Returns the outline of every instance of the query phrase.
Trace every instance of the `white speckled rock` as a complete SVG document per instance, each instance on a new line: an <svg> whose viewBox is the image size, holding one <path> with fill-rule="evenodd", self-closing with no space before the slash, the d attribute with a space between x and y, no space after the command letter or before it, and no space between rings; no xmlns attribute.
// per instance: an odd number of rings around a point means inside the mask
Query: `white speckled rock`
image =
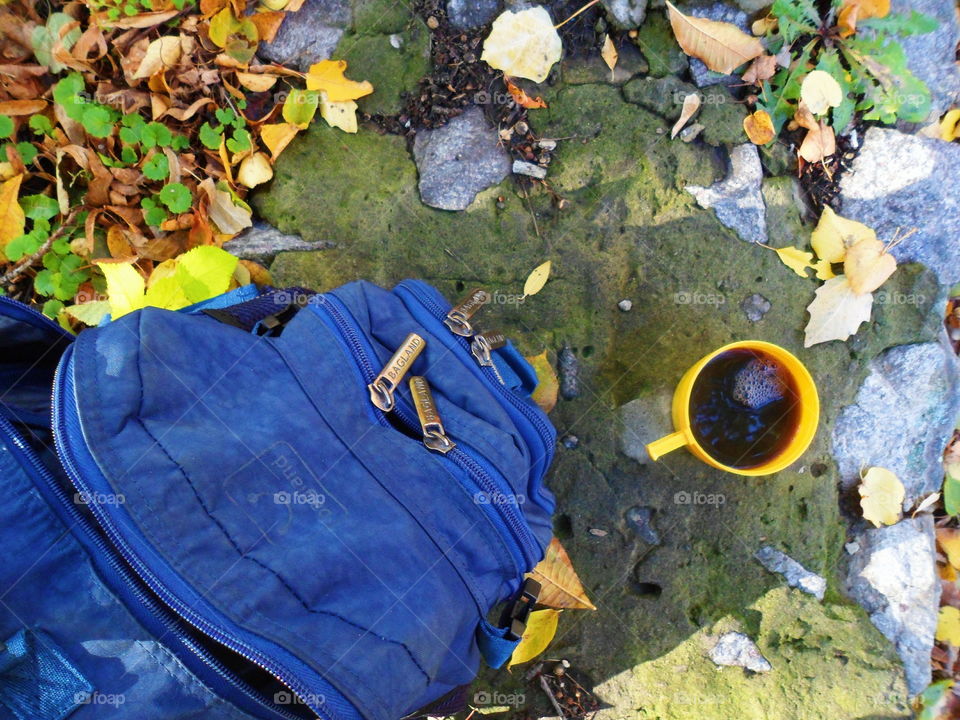
<svg viewBox="0 0 960 720"><path fill-rule="evenodd" d="M761 191L763 172L756 146L751 143L734 146L730 154L730 170L726 178L708 187L687 186L686 190L693 195L701 207L713 208L719 221L727 227L735 231L743 240L751 242L766 242L766 208Z"/></svg>

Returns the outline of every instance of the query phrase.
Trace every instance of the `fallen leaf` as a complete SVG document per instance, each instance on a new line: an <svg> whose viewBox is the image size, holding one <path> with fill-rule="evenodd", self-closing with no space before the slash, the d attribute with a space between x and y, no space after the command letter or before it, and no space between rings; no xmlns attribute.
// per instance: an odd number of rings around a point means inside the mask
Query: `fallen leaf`
<svg viewBox="0 0 960 720"><path fill-rule="evenodd" d="M316 113L319 101L319 93L315 91L308 91L297 89L291 89L288 94L282 108L282 115L284 120L295 125L300 129L306 129Z"/></svg>
<svg viewBox="0 0 960 720"><path fill-rule="evenodd" d="M523 296L531 296L537 294L544 286L549 278L551 270L551 261L546 261L534 269L527 278L524 285L523 292Z"/></svg>
<svg viewBox="0 0 960 720"><path fill-rule="evenodd" d="M695 114L701 106L702 101L699 93L689 93L684 98L680 116L674 125L671 131L671 139L675 138L680 131Z"/></svg>
<svg viewBox="0 0 960 720"><path fill-rule="evenodd" d="M960 109L955 108L948 111L940 121L938 125L938 134L941 139L945 141L951 141L960 137L960 129L958 129L958 123L960 123Z"/></svg>
<svg viewBox="0 0 960 720"><path fill-rule="evenodd" d="M90 327L96 327L101 321L110 311L110 305L109 301L103 300L97 300L65 307L65 311L69 316L82 323Z"/></svg>
<svg viewBox="0 0 960 720"><path fill-rule="evenodd" d="M178 310L192 304L176 276L166 276L151 282L145 293L145 305L171 310Z"/></svg>
<svg viewBox="0 0 960 720"><path fill-rule="evenodd" d="M700 59L709 69L726 75L731 73L738 67L764 53L764 47L758 39L745 33L733 24L683 15L669 0L666 4L673 32L680 46L686 54Z"/></svg>
<svg viewBox="0 0 960 720"><path fill-rule="evenodd" d="M778 26L778 22L777 18L771 15L767 15L754 21L751 26L751 32L757 36L761 36L774 29Z"/></svg>
<svg viewBox="0 0 960 720"><path fill-rule="evenodd" d="M956 528L950 528L942 527L936 529L936 540L946 556L948 563L955 569L960 569L960 531Z"/></svg>
<svg viewBox="0 0 960 720"><path fill-rule="evenodd" d="M182 54L182 45L179 37L171 36L163 36L152 41L147 48L146 53L133 77L135 80L149 77L172 67L178 63Z"/></svg>
<svg viewBox="0 0 960 720"><path fill-rule="evenodd" d="M859 487L860 501L864 518L878 527L895 524L901 517L902 505L905 495L905 489L898 477L890 470L880 467L870 467L863 476Z"/></svg>
<svg viewBox="0 0 960 720"><path fill-rule="evenodd" d="M516 85L510 80L509 76L505 75L504 80L508 90L514 100L519 106L530 109L547 108L546 102L539 96L535 98L530 98L524 90Z"/></svg>
<svg viewBox="0 0 960 720"><path fill-rule="evenodd" d="M268 124L261 126L260 133L261 139L270 151L272 159L276 160L279 155L296 135L300 129L297 125L290 123L278 123L276 124Z"/></svg>
<svg viewBox="0 0 960 720"><path fill-rule="evenodd" d="M200 188L207 194L209 201L208 210L209 218L216 226L220 233L231 236L243 229L252 225L251 212L249 208L238 205L234 202L230 193L215 186L211 178L207 178L200 184Z"/></svg>
<svg viewBox="0 0 960 720"><path fill-rule="evenodd" d="M601 56L605 63L612 72L617 64L619 54L609 34L606 34L601 51Z"/></svg>
<svg viewBox="0 0 960 720"><path fill-rule="evenodd" d="M560 611L553 609L545 609L531 612L526 623L526 628L519 643L513 652L508 664L508 668L518 664L525 663L541 654L549 645L556 633Z"/></svg>
<svg viewBox="0 0 960 720"><path fill-rule="evenodd" d="M254 92L264 92L273 87L277 80L277 76L270 75L262 73L254 73L238 71L236 73L238 82L244 87Z"/></svg>
<svg viewBox="0 0 960 720"><path fill-rule="evenodd" d="M23 175L18 174L0 185L0 252L9 241L25 233L25 214L19 203L18 197Z"/></svg>
<svg viewBox="0 0 960 720"><path fill-rule="evenodd" d="M829 108L839 106L843 100L843 91L835 78L824 70L813 70L806 75L801 86L801 98L814 115L824 114Z"/></svg>
<svg viewBox="0 0 960 720"><path fill-rule="evenodd" d="M836 140L834 130L822 120L817 127L808 131L798 151L799 155L808 162L812 163L821 162L836 152Z"/></svg>
<svg viewBox="0 0 960 720"><path fill-rule="evenodd" d="M948 643L953 646L960 647L960 609L950 606L945 606L940 608L935 636L936 640Z"/></svg>
<svg viewBox="0 0 960 720"><path fill-rule="evenodd" d="M111 314L111 319L115 320L144 306L145 280L131 262L118 262L102 261L96 263L103 273L107 284L107 292Z"/></svg>
<svg viewBox="0 0 960 720"><path fill-rule="evenodd" d="M553 65L560 59L562 52L562 43L550 15L544 7L538 5L518 11L506 10L494 20L489 34L484 41L481 59L493 68L515 77L521 77L540 83L546 79Z"/></svg>
<svg viewBox="0 0 960 720"><path fill-rule="evenodd" d="M142 29L156 26L169 20L179 14L179 10L174 9L165 11L149 12L139 12L135 15L116 19L108 19L105 14L98 14L95 16L90 16L92 20L102 27L115 28L133 28Z"/></svg>
<svg viewBox="0 0 960 720"><path fill-rule="evenodd" d="M912 517L913 517L934 505L939 500L941 496L938 491L927 496L912 512Z"/></svg>
<svg viewBox="0 0 960 720"><path fill-rule="evenodd" d="M546 413L549 413L556 405L559 388L559 382L552 364L548 359L546 351L538 355L526 358L537 374L538 383L530 398Z"/></svg>
<svg viewBox="0 0 960 720"><path fill-rule="evenodd" d="M229 36L236 32L239 27L239 22L235 16L231 7L227 5L210 19L208 31L208 37L217 47L224 48L228 42Z"/></svg>
<svg viewBox="0 0 960 720"><path fill-rule="evenodd" d="M808 277L806 270L812 267L813 254L807 251L803 251L795 247L792 246L783 248L775 248L775 251L784 265L791 269L798 275L805 278Z"/></svg>
<svg viewBox="0 0 960 720"><path fill-rule="evenodd" d="M257 12L249 17L257 29L259 37L262 42L273 42L286 16L286 12L280 12L280 8L271 8L271 11L265 11Z"/></svg>
<svg viewBox="0 0 960 720"><path fill-rule="evenodd" d="M849 247L864 239L876 240L875 231L863 224L837 215L830 206L824 205L822 213L817 225L811 236L811 244L818 257L830 263L842 262Z"/></svg>
<svg viewBox="0 0 960 720"><path fill-rule="evenodd" d="M239 259L217 246L201 246L191 250L177 258L175 278L191 303L199 302L221 294L227 291L232 276Z"/></svg>
<svg viewBox="0 0 960 720"><path fill-rule="evenodd" d="M884 17L890 12L890 0L847 0L842 5L838 17L838 25L841 37L848 37L855 32L859 20Z"/></svg>
<svg viewBox="0 0 960 720"><path fill-rule="evenodd" d="M358 104L352 100L337 102L330 100L326 92L321 91L318 106L321 117L332 127L336 127L348 133L358 133L357 115Z"/></svg>
<svg viewBox="0 0 960 720"><path fill-rule="evenodd" d="M39 99L31 99L11 100L0 102L0 115L15 116L32 115L43 111L47 105L47 101Z"/></svg>
<svg viewBox="0 0 960 720"><path fill-rule="evenodd" d="M775 138L775 131L771 117L765 110L760 109L746 116L743 121L743 128L749 140L756 145L765 145Z"/></svg>
<svg viewBox="0 0 960 720"><path fill-rule="evenodd" d="M814 268L816 278L822 280L827 280L837 276L832 269L832 265L828 260L820 259L811 266Z"/></svg>
<svg viewBox="0 0 960 720"><path fill-rule="evenodd" d="M251 188L255 187L268 181L273 177L273 170L269 159L265 153L261 152L256 152L247 156L241 163L236 177L238 182L246 187Z"/></svg>
<svg viewBox="0 0 960 720"><path fill-rule="evenodd" d="M873 299L871 293L859 294L854 293L846 277L841 275L825 281L816 291L815 298L810 304L807 309L810 314L810 319L805 329L805 347L832 340L845 340L851 335L855 334L862 323L869 320L871 312Z"/></svg>
<svg viewBox="0 0 960 720"><path fill-rule="evenodd" d="M856 294L871 293L883 284L892 274L896 270L897 264L896 260L886 249L882 242L874 238L864 238L847 249L844 264L844 273L848 278L852 289Z"/></svg>
<svg viewBox="0 0 960 720"><path fill-rule="evenodd" d="M373 92L374 88L368 81L359 82L347 79L344 74L347 67L346 61L340 60L323 60L315 64L311 65L306 75L307 90L321 90L325 91L330 101L339 102L357 99Z"/></svg>
<svg viewBox="0 0 960 720"><path fill-rule="evenodd" d="M587 596L581 582L574 569L567 553L557 538L553 538L547 548L544 559L527 575L540 582L541 588L538 603L554 608L565 609L596 609Z"/></svg>
<svg viewBox="0 0 960 720"><path fill-rule="evenodd" d="M759 85L763 82L771 78L775 74L777 66L777 60L775 56L769 55L762 55L754 60L742 77L743 81L750 84Z"/></svg>

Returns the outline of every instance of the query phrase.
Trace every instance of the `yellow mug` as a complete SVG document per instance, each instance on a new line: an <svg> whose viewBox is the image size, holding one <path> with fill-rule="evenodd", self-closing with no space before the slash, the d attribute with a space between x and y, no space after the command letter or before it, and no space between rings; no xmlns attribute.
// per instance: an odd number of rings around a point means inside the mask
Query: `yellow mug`
<svg viewBox="0 0 960 720"><path fill-rule="evenodd" d="M804 365L792 354L779 346L764 341L741 341L726 345L703 357L684 374L675 391L672 406L674 432L645 446L653 461L667 453L684 446L695 456L712 466L731 473L746 476L762 476L783 470L798 459L813 440L819 422L819 397L812 377ZM690 408L692 390L701 372L708 363L722 353L736 349L745 350L755 350L777 361L791 375L799 396L800 410L793 437L777 455L757 466L742 468L728 466L716 460L700 445L691 429Z"/></svg>

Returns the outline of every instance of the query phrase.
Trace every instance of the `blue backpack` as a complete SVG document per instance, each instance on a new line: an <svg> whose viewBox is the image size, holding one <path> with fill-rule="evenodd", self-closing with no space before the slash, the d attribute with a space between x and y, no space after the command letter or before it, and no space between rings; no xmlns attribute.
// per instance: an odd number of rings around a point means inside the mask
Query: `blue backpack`
<svg viewBox="0 0 960 720"><path fill-rule="evenodd" d="M530 397L537 375L503 336L474 329L474 314L489 296L477 290L455 308L426 283L409 280L388 291L362 281L325 293L245 287L180 312L146 308L73 336L27 306L0 296L0 527L5 557L0 566L0 718L22 720L73 718L386 720L454 711L483 658L494 667L503 663L518 643L539 588L524 576L540 560L551 537L552 496L542 483L555 449L555 430Z"/></svg>

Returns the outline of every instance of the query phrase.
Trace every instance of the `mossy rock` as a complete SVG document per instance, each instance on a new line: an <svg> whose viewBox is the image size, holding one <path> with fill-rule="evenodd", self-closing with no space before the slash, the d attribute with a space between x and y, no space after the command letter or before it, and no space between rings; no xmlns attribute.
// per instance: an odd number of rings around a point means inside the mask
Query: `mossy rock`
<svg viewBox="0 0 960 720"><path fill-rule="evenodd" d="M606 83L616 85L621 85L636 75L646 73L649 68L647 61L636 47L631 44L625 44L619 50L619 56L613 70L608 67L602 57L597 53L593 53L586 57L564 58L561 64L561 78L564 83L573 85L595 83Z"/></svg>
<svg viewBox="0 0 960 720"><path fill-rule="evenodd" d="M700 136L706 142L714 146L739 144L749 142L742 124L748 113L745 105L734 98L726 87L721 85L706 86L700 90L703 101L695 121L703 125L704 129Z"/></svg>
<svg viewBox="0 0 960 720"><path fill-rule="evenodd" d="M634 78L623 86L623 96L626 101L640 106L669 120L674 121L679 118L682 111L683 102L687 95L699 92L696 87L673 76L661 77L650 77Z"/></svg>
<svg viewBox="0 0 960 720"><path fill-rule="evenodd" d="M689 66L688 58L678 45L664 10L649 11L634 40L649 64L649 73L656 77L664 77L670 75L681 75L685 73Z"/></svg>
<svg viewBox="0 0 960 720"><path fill-rule="evenodd" d="M393 0L352 0L351 5L353 20L351 26L352 31L357 34L388 34L402 32L415 16L410 7L407 3Z"/></svg>

